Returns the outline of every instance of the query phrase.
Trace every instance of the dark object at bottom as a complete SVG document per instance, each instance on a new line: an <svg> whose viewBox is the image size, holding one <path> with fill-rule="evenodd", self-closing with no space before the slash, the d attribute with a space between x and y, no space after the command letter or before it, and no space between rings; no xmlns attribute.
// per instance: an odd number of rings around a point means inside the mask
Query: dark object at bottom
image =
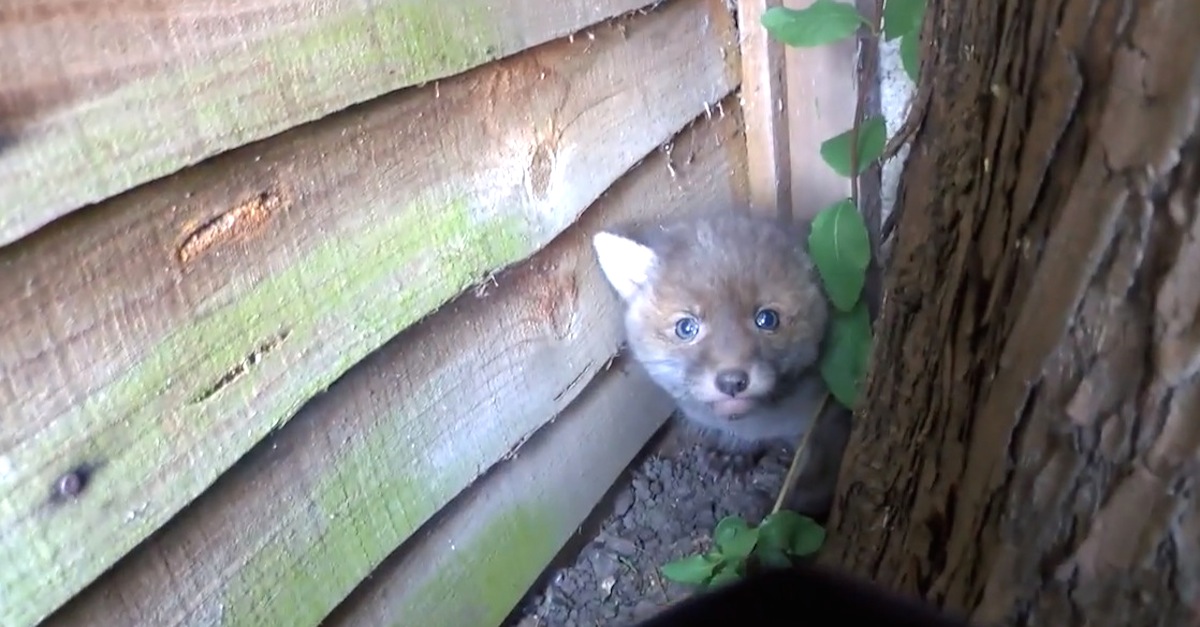
<svg viewBox="0 0 1200 627"><path fill-rule="evenodd" d="M793 568L769 571L747 577L735 583L699 594L670 607L648 620L638 623L633 627L657 627L740 626L769 627L773 626L842 627L856 623L878 627L971 627L965 620L944 614L925 602L886 591L880 587L827 569L811 566L797 566Z"/></svg>

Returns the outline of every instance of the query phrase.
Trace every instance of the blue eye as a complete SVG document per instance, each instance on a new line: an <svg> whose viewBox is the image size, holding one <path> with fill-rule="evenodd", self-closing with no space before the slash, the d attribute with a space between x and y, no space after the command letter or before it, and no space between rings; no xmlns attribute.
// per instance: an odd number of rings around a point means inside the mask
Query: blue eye
<svg viewBox="0 0 1200 627"><path fill-rule="evenodd" d="M684 317L677 321L674 329L676 336L682 340L689 340L696 336L699 330L699 323L694 317Z"/></svg>
<svg viewBox="0 0 1200 627"><path fill-rule="evenodd" d="M755 319L755 323L758 328L769 331L775 330L779 324L779 316L777 312L769 308L765 308L759 310L756 314Z"/></svg>

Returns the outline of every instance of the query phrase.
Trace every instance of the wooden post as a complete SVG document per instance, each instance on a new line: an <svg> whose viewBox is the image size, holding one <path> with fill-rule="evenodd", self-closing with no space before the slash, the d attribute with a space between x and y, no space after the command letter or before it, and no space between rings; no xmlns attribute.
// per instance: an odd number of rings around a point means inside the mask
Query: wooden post
<svg viewBox="0 0 1200 627"><path fill-rule="evenodd" d="M785 72L785 51L783 45L770 39L761 23L761 17L768 7L779 4L778 0L742 0L737 3L737 16L742 57L742 103L746 136L750 206L754 212L775 213L789 221L792 214L792 181L789 149L788 108Z"/></svg>
<svg viewBox="0 0 1200 627"><path fill-rule="evenodd" d="M821 142L852 128L856 96L856 50L854 37L834 44L810 48L787 48L785 52L786 64L786 82L787 126L793 214L800 219L811 218L822 209L850 194L850 180L835 173L822 159L819 153ZM811 5L813 0L784 0L783 4L789 8L801 9ZM854 0L840 0L852 4Z"/></svg>
<svg viewBox="0 0 1200 627"><path fill-rule="evenodd" d="M781 5L780 0L740 0L737 5L743 71L742 90L752 211L777 212L783 218L811 218L821 209L850 193L849 180L838 175L823 162L819 153L820 143L852 127L856 95L855 41L851 39L831 45L805 49L787 47L769 38L760 17L771 6ZM800 9L812 4L812 0L782 0L782 6Z"/></svg>

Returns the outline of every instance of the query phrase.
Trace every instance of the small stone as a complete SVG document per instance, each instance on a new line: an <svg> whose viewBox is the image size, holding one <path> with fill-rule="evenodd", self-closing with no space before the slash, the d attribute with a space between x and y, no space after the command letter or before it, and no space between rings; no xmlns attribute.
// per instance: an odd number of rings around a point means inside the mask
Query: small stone
<svg viewBox="0 0 1200 627"><path fill-rule="evenodd" d="M558 575L556 583L558 590L566 597L574 600L578 587L577 582L573 576L565 570Z"/></svg>
<svg viewBox="0 0 1200 627"><path fill-rule="evenodd" d="M645 555L656 555L661 545L661 541L651 533L650 538L642 542L642 553Z"/></svg>
<svg viewBox="0 0 1200 627"><path fill-rule="evenodd" d="M603 598L607 599L611 594L613 589L616 584L616 577L611 575L602 579L600 586L602 592Z"/></svg>
<svg viewBox="0 0 1200 627"><path fill-rule="evenodd" d="M620 492L617 496L614 502L614 516L620 517L625 515L630 509L634 502L634 495L632 491L627 489Z"/></svg>
<svg viewBox="0 0 1200 627"><path fill-rule="evenodd" d="M660 509L653 509L646 512L643 522L651 531L660 536L672 528L672 521L666 512Z"/></svg>
<svg viewBox="0 0 1200 627"><path fill-rule="evenodd" d="M638 552L637 545L632 541L616 536L606 534L603 538L602 541L606 547L619 555L623 557L634 557Z"/></svg>
<svg viewBox="0 0 1200 627"><path fill-rule="evenodd" d="M614 555L603 549L591 549L588 554L588 560L591 566L592 571L598 579L605 579L618 573L620 568L620 564Z"/></svg>
<svg viewBox="0 0 1200 627"><path fill-rule="evenodd" d="M637 476L632 481L632 486L635 497L639 500L648 499L651 495L648 482L645 477Z"/></svg>

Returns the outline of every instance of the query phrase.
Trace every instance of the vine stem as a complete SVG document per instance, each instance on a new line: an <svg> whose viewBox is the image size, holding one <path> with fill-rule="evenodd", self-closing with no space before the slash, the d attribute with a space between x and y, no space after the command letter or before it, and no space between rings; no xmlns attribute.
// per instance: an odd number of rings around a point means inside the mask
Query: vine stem
<svg viewBox="0 0 1200 627"><path fill-rule="evenodd" d="M856 90L857 94L850 139L850 164L851 202L857 211L859 207L859 187L858 164L859 159L858 148L858 142L865 105L865 92L861 88Z"/></svg>
<svg viewBox="0 0 1200 627"><path fill-rule="evenodd" d="M801 460L828 404L830 394L827 390L821 400L809 428L799 442L781 488L771 512L773 514L781 510L788 495L793 491L800 474ZM862 212L859 208L859 168L858 139L866 107L866 92L860 84L857 91L849 144L851 195L851 201L856 211ZM872 36L878 38L881 34L883 6L883 0L877 0L872 22L866 25ZM865 67L861 73L872 75L876 73L874 67ZM878 55L868 55L873 61ZM873 249L872 254L877 254Z"/></svg>
<svg viewBox="0 0 1200 627"><path fill-rule="evenodd" d="M799 476L800 466L800 461L809 443L813 433L816 429L820 419L827 406L830 395L828 390L823 396L811 423L808 429L799 442L781 488L771 512L773 514L781 510L788 494L792 492Z"/></svg>
<svg viewBox="0 0 1200 627"><path fill-rule="evenodd" d="M856 98L849 144L851 196L851 201L855 208L861 212L859 205L860 196L859 183L859 161L860 157L858 144L862 123L865 115L867 91L863 87L859 79L856 90ZM882 31L882 20L883 0L877 0L874 14L869 24L863 24L869 31L871 37L878 41ZM859 76L875 76L877 72L874 67L861 67ZM877 55L867 55L865 57L871 66L876 66L875 60ZM860 49L859 55L863 55L861 48L865 45L861 38L855 38Z"/></svg>

